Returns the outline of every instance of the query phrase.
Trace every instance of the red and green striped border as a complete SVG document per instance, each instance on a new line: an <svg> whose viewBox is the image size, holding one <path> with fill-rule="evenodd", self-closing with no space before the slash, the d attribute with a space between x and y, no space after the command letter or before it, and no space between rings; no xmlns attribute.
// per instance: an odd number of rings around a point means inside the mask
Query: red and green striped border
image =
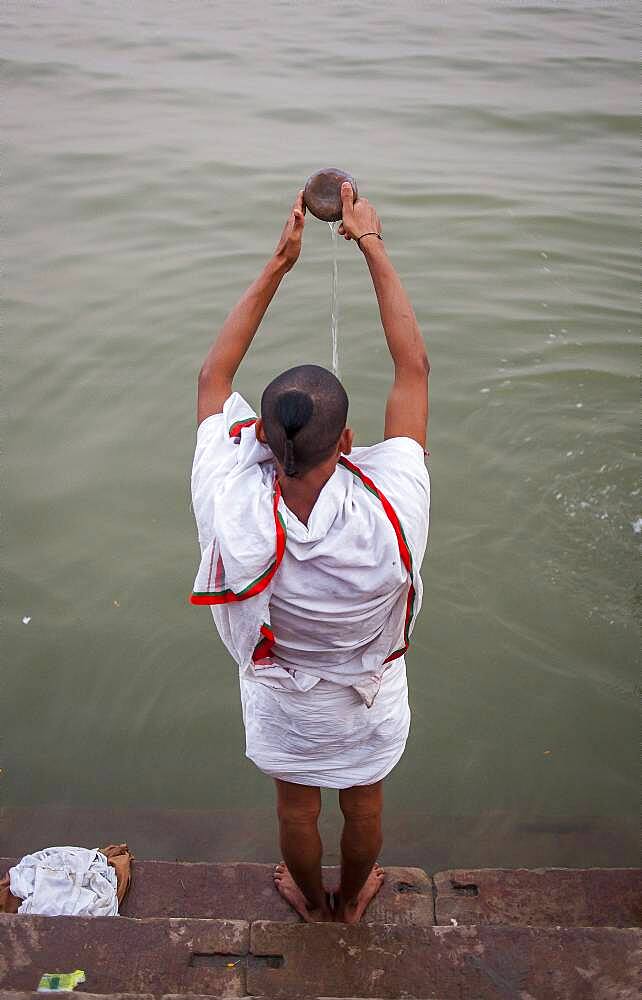
<svg viewBox="0 0 642 1000"><path fill-rule="evenodd" d="M395 651L384 660L384 665L405 654L409 647L410 629L414 613L416 594L414 583L412 555L401 523L392 505L369 477L357 466L342 455L339 462L361 482L365 488L379 500L395 532L402 562L410 577L404 626L404 646ZM237 593L228 588L218 592L193 592L190 598L191 603L197 605L215 605L241 602L259 594L267 587L280 566L285 550L287 535L285 524L278 509L281 493L279 481L275 480L273 508L276 534L276 552L274 560L265 572ZM254 662L269 656L275 641L274 631L266 622L260 628L261 636L252 656ZM250 426L256 422L256 418L247 418L234 424L229 429L230 437L238 436L243 427Z"/></svg>
<svg viewBox="0 0 642 1000"><path fill-rule="evenodd" d="M414 583L412 555L409 548L402 525L393 507L385 496L368 476L357 466L342 455L338 462L360 480L366 489L370 492L380 501L387 516L391 523L397 539L401 558L410 578L404 627L404 646L390 654L383 663L387 663L405 654L409 647L410 629L413 616L416 597Z"/></svg>
<svg viewBox="0 0 642 1000"><path fill-rule="evenodd" d="M274 560L263 573L239 592L235 592L230 588L220 591L193 592L190 597L190 602L195 605L215 605L241 602L257 595L263 591L271 581L279 567L284 555L287 535L285 524L279 511L278 506L281 496L280 484L275 479L273 509L275 522L276 540L276 551Z"/></svg>
<svg viewBox="0 0 642 1000"><path fill-rule="evenodd" d="M255 648L252 657L253 663L270 655L273 646L275 642L275 633L269 624L263 623L260 629L261 638Z"/></svg>
<svg viewBox="0 0 642 1000"><path fill-rule="evenodd" d="M384 664L388 663L406 653L410 644L410 627L414 612L414 607L416 595L413 581L410 581L406 607L406 613L404 629L404 646L395 651L384 660Z"/></svg>
<svg viewBox="0 0 642 1000"><path fill-rule="evenodd" d="M249 417L238 421L231 425L228 432L230 437L237 437L244 427L248 427L256 423L257 419L256 417Z"/></svg>
<svg viewBox="0 0 642 1000"><path fill-rule="evenodd" d="M409 573L413 574L412 556L400 521L393 507L385 496L368 476L360 469L343 456L338 461L361 481L364 486L380 501L394 529L397 539L403 564Z"/></svg>

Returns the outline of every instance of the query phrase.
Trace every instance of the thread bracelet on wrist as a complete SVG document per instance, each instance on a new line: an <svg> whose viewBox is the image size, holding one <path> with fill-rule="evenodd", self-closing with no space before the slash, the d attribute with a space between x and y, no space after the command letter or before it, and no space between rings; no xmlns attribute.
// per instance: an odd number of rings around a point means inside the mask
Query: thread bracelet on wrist
<svg viewBox="0 0 642 1000"><path fill-rule="evenodd" d="M356 239L357 245L361 251L361 240L368 236L376 236L379 240L383 242L382 236L378 233L373 231L374 232L369 232L361 235L360 237Z"/></svg>

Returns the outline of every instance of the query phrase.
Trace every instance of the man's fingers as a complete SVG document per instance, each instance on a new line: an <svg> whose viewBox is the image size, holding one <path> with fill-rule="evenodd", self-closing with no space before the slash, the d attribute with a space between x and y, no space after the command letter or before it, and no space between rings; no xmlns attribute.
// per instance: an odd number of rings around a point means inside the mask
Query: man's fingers
<svg viewBox="0 0 642 1000"><path fill-rule="evenodd" d="M352 208L354 201L354 192L351 183L346 181L341 184L341 198L344 212L346 208Z"/></svg>
<svg viewBox="0 0 642 1000"><path fill-rule="evenodd" d="M303 188L298 193L292 208L291 215L292 231L296 231L302 228L304 224L305 210L305 206L303 198Z"/></svg>

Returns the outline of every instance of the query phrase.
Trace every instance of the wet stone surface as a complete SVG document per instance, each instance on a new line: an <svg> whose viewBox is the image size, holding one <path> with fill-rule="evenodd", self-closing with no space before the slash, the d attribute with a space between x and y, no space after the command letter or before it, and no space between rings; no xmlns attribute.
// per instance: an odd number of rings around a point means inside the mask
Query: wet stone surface
<svg viewBox="0 0 642 1000"><path fill-rule="evenodd" d="M132 884L121 908L122 915L132 917L184 917L244 920L267 920L298 923L302 920L276 891L272 878L273 866L253 863L221 864L199 864L145 861L134 861ZM422 925L431 925L435 922L431 879L421 868L391 867L386 869L386 882L367 911L368 921L375 922ZM324 871L324 882L329 887L337 887L339 880L339 867L326 867ZM0 861L0 872L6 870Z"/></svg>
<svg viewBox="0 0 642 1000"><path fill-rule="evenodd" d="M337 925L280 925L258 922L251 926L251 950L255 956L281 954L285 963L277 968L264 965L248 969L248 992L273 997L293 997L302 983L314 983L320 996L336 997L355 996L391 998L408 997L441 997L445 1000L493 1000L531 996L548 1000L584 1000L588 998L636 998L641 934L635 930L612 929L461 927L410 928L381 925L360 925L348 928Z"/></svg>
<svg viewBox="0 0 642 1000"><path fill-rule="evenodd" d="M249 951L249 924L241 921L151 918L146 920L134 920L123 917L47 917L16 914L0 916L0 989L34 991L43 972L69 971L79 968L85 972L87 990L102 993L139 993L194 992L240 997L245 994L245 963L241 960Z"/></svg>
<svg viewBox="0 0 642 1000"><path fill-rule="evenodd" d="M437 923L482 924L534 926L556 925L598 927L638 927L642 925L642 869L541 869L537 870L463 869L441 872L434 875L436 898L435 902Z"/></svg>
<svg viewBox="0 0 642 1000"><path fill-rule="evenodd" d="M86 993L75 992L79 1000L95 995L143 996L274 997L302 1000L325 998L387 1000L403 996L417 1000L496 1000L519 996L550 1000L638 1000L642 931L625 925L639 921L641 871L632 869L452 870L432 877L418 868L387 868L387 881L360 925L303 924L277 893L272 883L272 866L253 864L195 864L135 861L132 887L118 918L50 917L0 914L0 1000L31 996L42 973L83 969L87 975ZM338 882L338 868L324 869L327 887ZM432 926L435 907L440 926ZM0 860L0 874L10 866Z"/></svg>

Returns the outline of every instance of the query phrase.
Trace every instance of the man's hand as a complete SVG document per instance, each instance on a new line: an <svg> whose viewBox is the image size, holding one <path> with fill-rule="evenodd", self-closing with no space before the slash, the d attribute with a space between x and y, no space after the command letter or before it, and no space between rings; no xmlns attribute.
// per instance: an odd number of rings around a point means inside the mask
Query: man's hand
<svg viewBox="0 0 642 1000"><path fill-rule="evenodd" d="M364 198L359 198L355 201L352 185L348 182L344 182L341 187L342 211L342 221L337 232L347 240L356 240L366 233L381 233L381 223L373 206Z"/></svg>
<svg viewBox="0 0 642 1000"><path fill-rule="evenodd" d="M275 258L288 271L294 266L300 254L305 218L305 208L302 188L299 192L284 226L281 236L274 253Z"/></svg>
<svg viewBox="0 0 642 1000"><path fill-rule="evenodd" d="M197 420L199 424L209 416L221 412L224 404L232 391L233 379L256 333L266 311L286 272L292 268L300 253L304 221L303 189L298 194L285 225L275 252L258 277L249 287L228 316L207 355L199 373L198 387Z"/></svg>
<svg viewBox="0 0 642 1000"><path fill-rule="evenodd" d="M425 447L428 406L428 378L429 366L424 344L411 303L381 241L373 235L361 241L360 248L368 264L378 302L382 324L395 369L394 383L387 399L384 438L409 437ZM381 235L381 223L375 210L365 198L355 200L351 183L344 183L341 188L342 210L342 223L337 231L348 240L357 240L369 233Z"/></svg>

